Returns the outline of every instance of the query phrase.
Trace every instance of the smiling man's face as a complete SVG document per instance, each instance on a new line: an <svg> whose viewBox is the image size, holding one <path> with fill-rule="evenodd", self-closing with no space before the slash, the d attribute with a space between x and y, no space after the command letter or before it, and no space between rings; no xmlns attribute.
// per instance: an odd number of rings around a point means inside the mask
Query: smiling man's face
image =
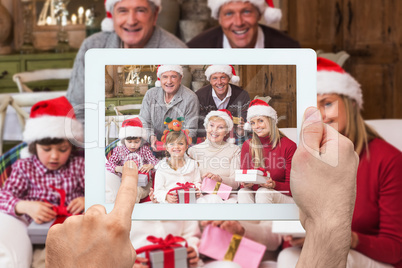
<svg viewBox="0 0 402 268"><path fill-rule="evenodd" d="M257 39L258 27L258 22L260 18L260 14L258 10L254 5L249 2L230 2L225 4L220 8L219 15L219 23L224 33L228 39L230 44L232 48L254 48Z"/></svg>
<svg viewBox="0 0 402 268"><path fill-rule="evenodd" d="M114 29L116 33L124 43L124 48L143 48L152 36L158 15L158 8L153 9L148 0L123 0L116 3L113 10L113 16Z"/></svg>

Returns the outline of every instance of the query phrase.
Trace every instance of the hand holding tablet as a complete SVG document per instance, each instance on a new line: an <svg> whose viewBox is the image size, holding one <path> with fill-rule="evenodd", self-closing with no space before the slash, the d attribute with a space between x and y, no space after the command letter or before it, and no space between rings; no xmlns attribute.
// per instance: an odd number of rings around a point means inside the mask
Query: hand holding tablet
<svg viewBox="0 0 402 268"><path fill-rule="evenodd" d="M106 209L100 205L94 205L88 209L84 215L73 216L69 218L62 224L54 225L49 231L46 243L46 266L51 267L87 267L88 265L98 267L132 267L136 258L136 253L131 243L129 236L131 228L131 217L135 202L137 193L138 168L133 161L127 161L124 166L123 171L122 183L118 192L113 211L106 215Z"/></svg>

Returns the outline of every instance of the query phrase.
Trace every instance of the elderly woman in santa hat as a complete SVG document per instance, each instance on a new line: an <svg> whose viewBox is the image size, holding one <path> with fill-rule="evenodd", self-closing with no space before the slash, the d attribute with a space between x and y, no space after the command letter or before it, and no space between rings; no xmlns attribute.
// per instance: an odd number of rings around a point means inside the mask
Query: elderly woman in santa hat
<svg viewBox="0 0 402 268"><path fill-rule="evenodd" d="M233 192L237 190L239 185L235 180L235 170L239 168L240 164L240 148L234 144L233 131L233 118L230 112L225 109L218 110L209 112L205 118L204 123L206 134L206 140L203 142L194 146L189 149L189 155L198 162L201 172L202 179L208 178L232 187ZM203 202L214 203L221 203L224 201L217 195L205 195L198 200L199 203ZM235 194L231 194L225 202L230 203L237 203L237 198Z"/></svg>
<svg viewBox="0 0 402 268"><path fill-rule="evenodd" d="M238 203L294 203L290 190L290 178L291 162L297 145L278 130L277 123L277 114L275 110L263 100L255 99L250 104L247 116L247 122L244 127L253 131L252 138L248 140L243 144L241 154L241 169L260 169L267 173L267 178L266 183L259 184L242 183L243 188L238 191Z"/></svg>
<svg viewBox="0 0 402 268"><path fill-rule="evenodd" d="M317 65L318 70L317 77L317 106L320 110L324 122L337 130L351 140L360 159L357 175L357 193L352 222L350 249L347 262L347 268L360 267L402 267L402 206L402 182L401 178L402 170L402 153L391 145L382 139L374 129L364 122L361 112L363 107L363 98L360 84L337 64L324 58L318 58ZM278 262L278 267L295 267L304 239L294 239L290 237L286 237L294 247L288 248L281 253Z"/></svg>

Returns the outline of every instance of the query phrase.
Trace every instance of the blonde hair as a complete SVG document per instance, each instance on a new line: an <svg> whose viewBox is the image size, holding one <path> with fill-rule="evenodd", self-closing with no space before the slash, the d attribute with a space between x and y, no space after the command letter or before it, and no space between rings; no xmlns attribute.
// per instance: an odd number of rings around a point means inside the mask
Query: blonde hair
<svg viewBox="0 0 402 268"><path fill-rule="evenodd" d="M366 149L368 156L369 154L368 144L373 138L378 138L382 139L382 137L371 127L366 124L361 114L360 109L355 100L343 95L340 95L344 103L347 119L345 131L345 136L349 138L353 142L355 150L359 156L364 147Z"/></svg>
<svg viewBox="0 0 402 268"><path fill-rule="evenodd" d="M262 145L257 135L253 132L252 138L250 142L250 154L251 154L254 167L256 168L260 167L265 168L265 165L263 159L264 158L263 153ZM275 120L270 117L264 116L268 121L270 128L270 132L269 134L270 138L270 142L272 145L272 149L276 148L276 146L280 145L280 139L285 136L279 129L277 126Z"/></svg>

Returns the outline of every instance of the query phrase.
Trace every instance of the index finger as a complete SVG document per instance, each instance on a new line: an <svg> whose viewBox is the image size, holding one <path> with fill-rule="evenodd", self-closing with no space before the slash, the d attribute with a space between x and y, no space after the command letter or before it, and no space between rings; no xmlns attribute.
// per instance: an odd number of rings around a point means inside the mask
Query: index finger
<svg viewBox="0 0 402 268"><path fill-rule="evenodd" d="M138 171L137 164L133 161L129 160L124 164L122 176L122 181L116 197L116 199L113 210L112 210L111 214L117 214L124 219L129 219L131 225L131 217L134 207L137 195Z"/></svg>

